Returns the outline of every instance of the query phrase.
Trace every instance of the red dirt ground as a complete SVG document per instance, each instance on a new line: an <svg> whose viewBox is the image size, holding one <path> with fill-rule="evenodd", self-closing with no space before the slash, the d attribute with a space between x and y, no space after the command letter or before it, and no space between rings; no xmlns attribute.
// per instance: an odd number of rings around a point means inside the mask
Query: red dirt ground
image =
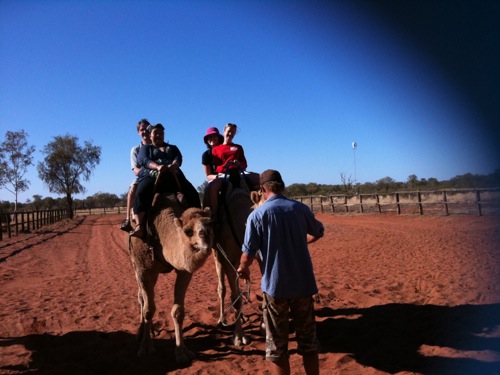
<svg viewBox="0 0 500 375"><path fill-rule="evenodd" d="M321 343L320 366L323 374L500 374L500 230L499 217L454 216L337 215L318 214L317 218L325 224L326 237L310 246L320 296L315 306ZM239 348L232 345L230 331L216 329L217 303L215 268L212 258L195 274L187 295L185 327L186 346L197 353L197 358L190 366L180 367L175 363L173 325L170 319L174 273L161 276L157 288L156 327L159 333L154 340L157 352L145 358L136 358L135 334L139 320L136 283L123 234L118 228L122 216L97 216L79 217L51 226L39 232L0 241L1 308L0 319L0 374L233 374L267 374L264 356L264 338L259 334L260 312L260 294L257 265L252 271L252 302L246 306L246 329L253 340L249 346ZM292 373L304 374L292 334L290 341Z"/></svg>

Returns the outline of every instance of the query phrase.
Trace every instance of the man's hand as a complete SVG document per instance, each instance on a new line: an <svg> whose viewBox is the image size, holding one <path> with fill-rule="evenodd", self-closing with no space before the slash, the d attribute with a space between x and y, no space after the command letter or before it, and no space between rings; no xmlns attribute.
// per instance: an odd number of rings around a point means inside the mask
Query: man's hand
<svg viewBox="0 0 500 375"><path fill-rule="evenodd" d="M237 270L238 276L243 279L248 280L250 279L250 271L248 267L244 267L241 265L240 265Z"/></svg>
<svg viewBox="0 0 500 375"><path fill-rule="evenodd" d="M240 264L237 270L237 273L239 277L243 279L248 280L250 279L250 272L249 268L253 261L253 257L252 257L245 253L242 253L240 260Z"/></svg>

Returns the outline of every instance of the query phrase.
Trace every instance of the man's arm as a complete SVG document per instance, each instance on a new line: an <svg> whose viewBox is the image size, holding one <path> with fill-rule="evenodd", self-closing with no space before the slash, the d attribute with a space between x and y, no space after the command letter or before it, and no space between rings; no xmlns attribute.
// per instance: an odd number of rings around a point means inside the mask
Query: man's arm
<svg viewBox="0 0 500 375"><path fill-rule="evenodd" d="M242 253L240 260L240 264L237 270L238 275L242 278L248 280L250 279L250 270L249 268L252 263L254 259L254 258L250 256L246 253Z"/></svg>
<svg viewBox="0 0 500 375"><path fill-rule="evenodd" d="M315 242L322 237L316 237L309 234L307 234L307 243L310 244Z"/></svg>

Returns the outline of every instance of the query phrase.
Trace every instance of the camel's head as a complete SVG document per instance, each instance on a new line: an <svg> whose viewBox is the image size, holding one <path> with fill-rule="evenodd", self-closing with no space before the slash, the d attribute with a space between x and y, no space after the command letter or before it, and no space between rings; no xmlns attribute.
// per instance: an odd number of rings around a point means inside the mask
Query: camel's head
<svg viewBox="0 0 500 375"><path fill-rule="evenodd" d="M182 215L180 219L176 219L177 226L181 229L184 243L186 244L190 251L185 256L191 260L188 263L193 265L193 269L189 272L193 272L202 265L210 253L214 242L213 220L209 209L189 208Z"/></svg>

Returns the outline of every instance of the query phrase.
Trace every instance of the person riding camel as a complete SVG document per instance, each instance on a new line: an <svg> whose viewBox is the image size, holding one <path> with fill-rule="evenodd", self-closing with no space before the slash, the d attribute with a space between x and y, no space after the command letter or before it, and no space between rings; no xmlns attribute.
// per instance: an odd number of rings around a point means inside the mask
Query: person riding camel
<svg viewBox="0 0 500 375"><path fill-rule="evenodd" d="M210 207L213 215L217 215L219 194L222 189L226 174L232 170L239 170L243 175L250 190L259 190L259 173L247 172L247 161L245 157L244 150L241 145L233 143L233 139L236 134L238 129L236 124L228 123L223 130L224 139L223 143L212 148L212 160L217 177L213 179L206 188L203 203L203 207Z"/></svg>
<svg viewBox="0 0 500 375"><path fill-rule="evenodd" d="M133 231L129 232L131 236L144 239L146 226L146 213L152 205L155 193L166 192L176 194L182 193L187 207L201 207L198 193L191 183L187 180L180 168L182 164L182 155L177 146L168 143L164 141L164 126L160 123L148 127L151 137L151 144L145 145L140 149L138 157L139 162L142 167L139 173L137 191L134 203L134 219L137 224Z"/></svg>

